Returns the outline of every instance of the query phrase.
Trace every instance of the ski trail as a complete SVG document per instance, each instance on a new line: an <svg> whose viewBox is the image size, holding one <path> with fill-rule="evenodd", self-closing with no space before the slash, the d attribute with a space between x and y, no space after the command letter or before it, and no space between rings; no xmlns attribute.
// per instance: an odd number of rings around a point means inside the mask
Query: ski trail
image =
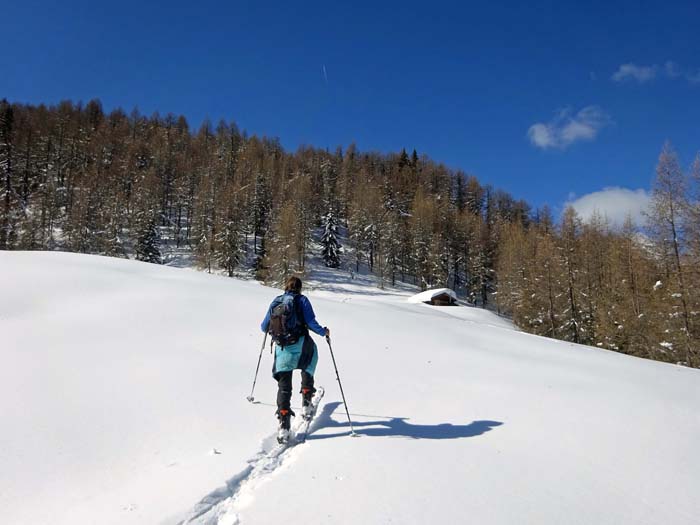
<svg viewBox="0 0 700 525"><path fill-rule="evenodd" d="M248 461L248 466L240 472L228 480L224 486L218 488L207 495L196 505L188 517L178 525L236 525L240 523L238 512L253 500L253 495L258 486L267 481L273 474L289 464L298 454L295 450L301 443L292 438L289 443L283 445L277 444L275 433L263 439L260 451ZM304 426L304 419L300 417L295 420L292 428L294 437ZM307 436L317 429L319 423L315 418L308 427Z"/></svg>
<svg viewBox="0 0 700 525"><path fill-rule="evenodd" d="M260 451L248 461L247 467L227 481L225 485L218 488L206 496L196 505L191 514L180 524L212 525L222 524L232 525L240 522L235 511L240 503L250 501L253 490L268 476L280 468L286 461L296 443L290 443L286 445L278 445L276 441L276 435L272 434L263 440Z"/></svg>

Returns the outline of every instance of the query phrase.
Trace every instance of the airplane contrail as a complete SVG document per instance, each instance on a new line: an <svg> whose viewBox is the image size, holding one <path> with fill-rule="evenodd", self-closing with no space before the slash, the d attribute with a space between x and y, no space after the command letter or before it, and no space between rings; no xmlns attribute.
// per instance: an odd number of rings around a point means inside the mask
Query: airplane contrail
<svg viewBox="0 0 700 525"><path fill-rule="evenodd" d="M328 78L326 68L324 63L322 66L322 70L325 81L325 82L328 86Z"/></svg>

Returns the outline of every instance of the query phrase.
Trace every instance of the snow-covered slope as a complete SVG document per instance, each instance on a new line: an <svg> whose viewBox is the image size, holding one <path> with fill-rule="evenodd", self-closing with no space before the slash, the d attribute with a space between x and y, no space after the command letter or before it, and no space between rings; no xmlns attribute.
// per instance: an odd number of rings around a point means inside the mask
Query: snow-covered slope
<svg viewBox="0 0 700 525"><path fill-rule="evenodd" d="M351 438L326 344L318 339L321 358L316 378L327 390L309 440L269 462L260 457L274 431L275 384L269 376L270 356L266 350L255 396L260 403L247 403L262 337L257 325L276 291L254 283L128 261L72 254L0 252L0 524L170 524L189 519L197 523L489 523L692 524L700 514L700 454L700 372L523 334L489 312L461 307L447 309L405 302L409 292L384 293L355 283L320 283L309 293L320 322L332 328L334 349L358 439Z"/></svg>

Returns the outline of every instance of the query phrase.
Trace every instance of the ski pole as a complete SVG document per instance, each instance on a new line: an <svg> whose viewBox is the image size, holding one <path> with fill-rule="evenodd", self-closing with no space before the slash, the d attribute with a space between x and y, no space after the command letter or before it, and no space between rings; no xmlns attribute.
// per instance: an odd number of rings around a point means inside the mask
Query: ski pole
<svg viewBox="0 0 700 525"><path fill-rule="evenodd" d="M332 359L336 375L336 378L339 384L341 394L345 408L351 431L351 436L356 437L357 435L354 430L350 416L347 403L345 398L341 381L339 375L331 344L330 336L326 334L326 340L328 344Z"/></svg>
<svg viewBox="0 0 700 525"><path fill-rule="evenodd" d="M253 396L256 383L259 369L263 352L265 347L267 335L267 330L265 333L258 360L253 383L250 396L246 398L250 403L254 402L254 396Z"/></svg>

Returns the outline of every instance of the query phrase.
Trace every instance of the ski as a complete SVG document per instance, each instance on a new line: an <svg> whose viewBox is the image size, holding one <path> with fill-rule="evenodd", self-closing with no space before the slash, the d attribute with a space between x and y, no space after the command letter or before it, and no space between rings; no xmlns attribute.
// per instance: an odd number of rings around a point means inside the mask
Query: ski
<svg viewBox="0 0 700 525"><path fill-rule="evenodd" d="M323 387L318 387L311 402L311 411L309 416L302 418L302 423L299 429L295 432L294 439L296 443L305 443L308 434L310 426L315 416L321 400L325 392Z"/></svg>
<svg viewBox="0 0 700 525"><path fill-rule="evenodd" d="M295 417L289 432L289 436L287 440L282 442L276 441L275 444L264 453L268 460L271 460L278 457L286 450L298 444L305 442L308 435L311 423L312 423L324 393L323 387L318 387L311 402L312 409L310 418L306 419L300 416ZM271 440L276 438L271 436Z"/></svg>

